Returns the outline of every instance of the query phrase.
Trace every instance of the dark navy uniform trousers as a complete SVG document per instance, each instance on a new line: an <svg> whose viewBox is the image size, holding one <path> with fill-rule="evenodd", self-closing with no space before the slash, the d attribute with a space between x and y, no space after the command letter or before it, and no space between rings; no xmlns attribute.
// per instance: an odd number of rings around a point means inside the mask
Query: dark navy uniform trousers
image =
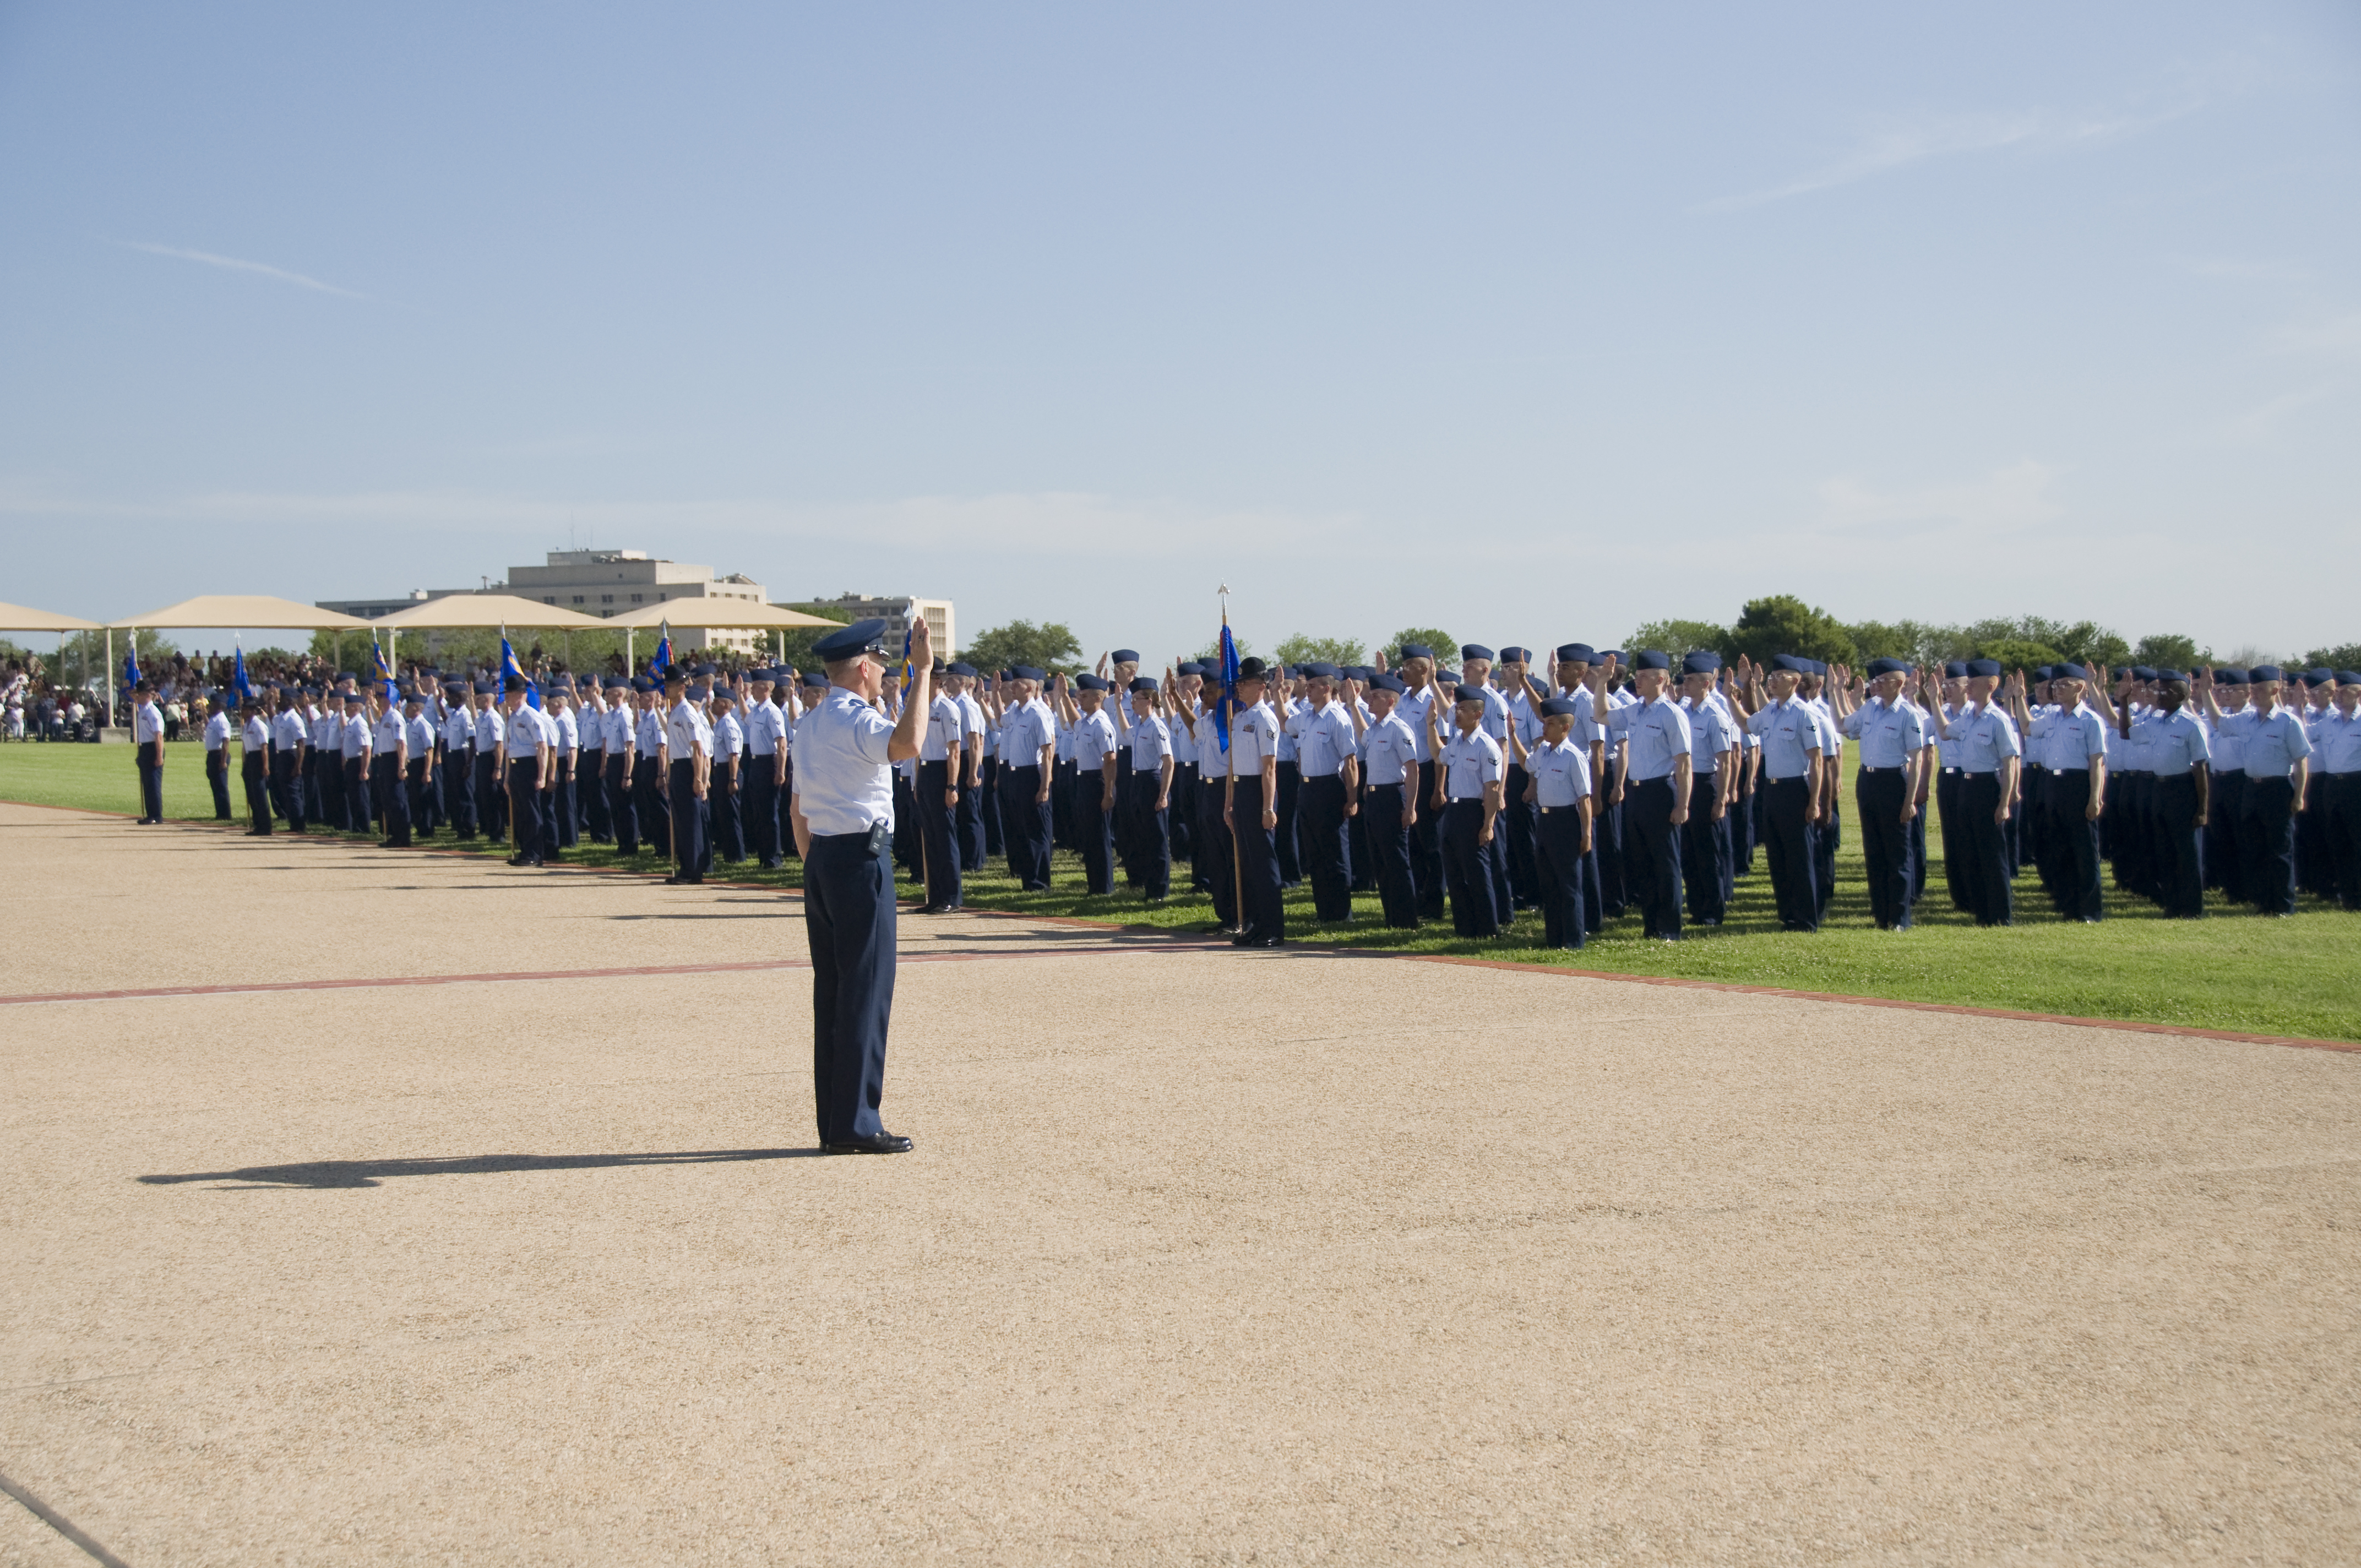
<svg viewBox="0 0 2361 1568"><path fill-rule="evenodd" d="M930 906L959 907L964 901L956 807L943 802L951 774L951 762L921 761L914 801L922 843L927 904Z"/></svg>
<svg viewBox="0 0 2361 1568"><path fill-rule="evenodd" d="M997 780L1001 798L999 815L1010 872L1026 891L1041 891L1049 887L1051 851L1051 803L1037 799L1042 784L1041 768L1037 764L1000 768Z"/></svg>
<svg viewBox="0 0 2361 1568"><path fill-rule="evenodd" d="M879 1110L895 970L896 908L889 830L812 837L804 872L804 914L813 973L815 1103L822 1146L881 1135Z"/></svg>

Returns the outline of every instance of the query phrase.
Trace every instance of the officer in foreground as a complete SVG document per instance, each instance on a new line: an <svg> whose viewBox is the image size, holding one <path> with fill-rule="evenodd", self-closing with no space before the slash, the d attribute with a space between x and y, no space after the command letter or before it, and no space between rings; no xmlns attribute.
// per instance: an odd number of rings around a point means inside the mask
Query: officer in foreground
<svg viewBox="0 0 2361 1568"><path fill-rule="evenodd" d="M861 620L818 641L812 651L826 667L829 685L796 733L793 807L799 843L806 845L805 914L813 975L815 1098L821 1145L830 1154L891 1154L909 1151L912 1140L884 1132L878 1116L896 960L896 912L893 864L893 764L918 755L921 728L929 713L933 652L928 623L914 617L907 656L912 683L895 722L879 707L886 664L884 620Z"/></svg>

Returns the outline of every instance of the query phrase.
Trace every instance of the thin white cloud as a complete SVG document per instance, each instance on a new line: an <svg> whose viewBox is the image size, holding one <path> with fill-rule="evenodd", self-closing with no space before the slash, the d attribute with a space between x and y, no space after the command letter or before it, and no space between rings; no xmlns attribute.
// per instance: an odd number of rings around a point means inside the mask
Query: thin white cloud
<svg viewBox="0 0 2361 1568"><path fill-rule="evenodd" d="M1895 542L1939 532L1956 532L1962 543L2021 532L2059 516L2063 509L2051 494L2058 468L2026 458L1973 481L1894 489L1881 488L1854 476L1834 476L1817 486L1820 532L1855 543L1880 539Z"/></svg>
<svg viewBox="0 0 2361 1568"><path fill-rule="evenodd" d="M2329 382L2282 394L2226 421L2220 433L2232 443L2242 444L2261 444L2274 440L2283 433L2283 427L2301 411L2336 397L2345 389L2342 382Z"/></svg>
<svg viewBox="0 0 2361 1568"><path fill-rule="evenodd" d="M2281 352L2341 358L2361 357L2361 312L2351 312L2336 316L2283 326L2271 334L2271 345Z"/></svg>
<svg viewBox="0 0 2361 1568"><path fill-rule="evenodd" d="M147 242L118 241L125 248L195 262L223 269L250 273L318 292L366 302L370 296L298 273L265 264L202 251Z"/></svg>
<svg viewBox="0 0 2361 1568"><path fill-rule="evenodd" d="M1768 188L1706 202L1695 210L1707 213L1743 210L1850 184L1931 159L2015 148L2030 151L2062 150L2110 142L2145 132L2196 111L2207 101L2202 94L2192 94L2163 109L2148 112L2062 114L2042 110L1937 117L1881 126L1863 137L1850 151L1820 168Z"/></svg>

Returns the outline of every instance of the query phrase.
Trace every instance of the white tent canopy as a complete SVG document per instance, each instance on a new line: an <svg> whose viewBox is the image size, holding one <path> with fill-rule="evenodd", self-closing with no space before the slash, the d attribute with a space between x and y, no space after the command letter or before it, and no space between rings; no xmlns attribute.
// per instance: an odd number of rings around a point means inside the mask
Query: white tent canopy
<svg viewBox="0 0 2361 1568"><path fill-rule="evenodd" d="M8 603L0 603L0 630L60 632L100 630L100 623L73 617Z"/></svg>
<svg viewBox="0 0 2361 1568"><path fill-rule="evenodd" d="M401 630L442 630L493 628L505 625L520 628L577 630L599 628L615 624L575 610L505 594L450 594L418 603L365 624Z"/></svg>
<svg viewBox="0 0 2361 1568"><path fill-rule="evenodd" d="M209 595L197 597L154 611L109 623L112 630L209 628L348 630L368 629L370 621L343 613L269 596Z"/></svg>
<svg viewBox="0 0 2361 1568"><path fill-rule="evenodd" d="M840 626L843 623L780 607L723 597L687 597L642 607L595 624L623 630L645 630L667 623L678 629L777 629Z"/></svg>

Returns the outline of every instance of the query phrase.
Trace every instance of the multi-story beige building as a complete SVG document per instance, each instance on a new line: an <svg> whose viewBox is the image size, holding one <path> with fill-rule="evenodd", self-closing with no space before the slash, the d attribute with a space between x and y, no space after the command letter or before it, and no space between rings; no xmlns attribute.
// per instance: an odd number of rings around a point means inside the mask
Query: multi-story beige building
<svg viewBox="0 0 2361 1568"><path fill-rule="evenodd" d="M946 661L955 656L957 642L951 600L907 597L876 597L846 592L832 599L799 601L810 605L814 613L851 621L877 617L888 621L887 639L896 647L914 616L923 616L929 623L938 654Z"/></svg>
<svg viewBox="0 0 2361 1568"><path fill-rule="evenodd" d="M481 591L509 594L603 619L680 598L738 598L759 604L769 603L763 587L741 573L717 577L708 566L654 558L638 550L582 550L547 553L544 565L511 566L505 581L487 584ZM767 633L751 630L680 628L672 634L675 647L682 651L723 647L749 653L767 641ZM372 620L430 599L477 590L442 589L352 601L319 601L321 607Z"/></svg>

